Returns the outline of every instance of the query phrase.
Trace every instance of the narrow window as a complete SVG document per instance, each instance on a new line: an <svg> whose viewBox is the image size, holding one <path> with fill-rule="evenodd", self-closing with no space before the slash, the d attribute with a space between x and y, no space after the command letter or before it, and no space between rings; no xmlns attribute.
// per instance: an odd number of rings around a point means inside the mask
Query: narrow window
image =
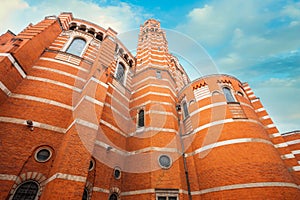
<svg viewBox="0 0 300 200"><path fill-rule="evenodd" d="M115 47L115 51L116 53L119 49L119 45L117 43Z"/></svg>
<svg viewBox="0 0 300 200"><path fill-rule="evenodd" d="M131 60L129 60L129 67L131 68L133 65L133 61Z"/></svg>
<svg viewBox="0 0 300 200"><path fill-rule="evenodd" d="M86 41L83 39L79 38L75 38L72 42L68 48L66 52L72 54L79 56L81 56L82 53L86 44Z"/></svg>
<svg viewBox="0 0 300 200"><path fill-rule="evenodd" d="M189 115L187 104L184 100L183 105L184 115L184 119L186 119Z"/></svg>
<svg viewBox="0 0 300 200"><path fill-rule="evenodd" d="M162 79L161 72L162 71L157 70L156 72L156 76L158 79Z"/></svg>
<svg viewBox="0 0 300 200"><path fill-rule="evenodd" d="M223 87L222 89L225 96L227 102L235 102L235 100L232 94L230 89L226 87Z"/></svg>
<svg viewBox="0 0 300 200"><path fill-rule="evenodd" d="M140 110L138 114L138 127L144 127L144 110Z"/></svg>
<svg viewBox="0 0 300 200"><path fill-rule="evenodd" d="M22 183L17 189L15 193L14 192L13 200L18 200L22 199L31 200L35 200L38 193L39 187L38 183L34 181L29 181Z"/></svg>
<svg viewBox="0 0 300 200"><path fill-rule="evenodd" d="M124 81L125 68L124 65L121 63L119 63L117 68L116 77L117 81L121 82L123 85Z"/></svg>

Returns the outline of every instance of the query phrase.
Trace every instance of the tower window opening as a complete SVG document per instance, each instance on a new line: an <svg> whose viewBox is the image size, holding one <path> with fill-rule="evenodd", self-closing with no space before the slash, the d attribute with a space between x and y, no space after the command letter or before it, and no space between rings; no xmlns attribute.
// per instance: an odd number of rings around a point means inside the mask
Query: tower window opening
<svg viewBox="0 0 300 200"><path fill-rule="evenodd" d="M117 81L118 81L123 84L124 83L125 73L125 68L123 64L121 63L119 63L117 68L116 77L115 77Z"/></svg>
<svg viewBox="0 0 300 200"><path fill-rule="evenodd" d="M161 72L162 71L158 70L156 72L156 78L158 79L162 79Z"/></svg>
<svg viewBox="0 0 300 200"><path fill-rule="evenodd" d="M226 87L223 87L222 89L225 96L227 102L236 102L232 94L230 89Z"/></svg>
<svg viewBox="0 0 300 200"><path fill-rule="evenodd" d="M139 111L138 116L138 127L144 127L144 110L143 109Z"/></svg>
<svg viewBox="0 0 300 200"><path fill-rule="evenodd" d="M35 200L39 190L39 184L37 182L30 180L32 181L27 181L23 183L20 185L19 186L13 196L12 200L18 200L22 199L31 200Z"/></svg>
<svg viewBox="0 0 300 200"><path fill-rule="evenodd" d="M68 48L66 52L72 54L79 56L81 56L82 53L85 47L86 43L86 41L84 39L80 38L75 38L72 42Z"/></svg>

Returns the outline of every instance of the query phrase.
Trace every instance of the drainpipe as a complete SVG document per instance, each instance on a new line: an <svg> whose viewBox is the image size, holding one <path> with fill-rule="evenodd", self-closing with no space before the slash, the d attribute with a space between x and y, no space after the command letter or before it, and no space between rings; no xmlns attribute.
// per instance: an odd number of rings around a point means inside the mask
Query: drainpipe
<svg viewBox="0 0 300 200"><path fill-rule="evenodd" d="M192 200L191 190L190 187L190 183L188 174L187 161L186 163L185 150L184 143L182 138L182 134L180 124L180 115L179 113L180 109L180 105L176 106L176 107L178 115L178 128L179 132L180 140L182 151L182 156L184 164L184 168L186 181L187 185L188 191L189 200Z"/></svg>

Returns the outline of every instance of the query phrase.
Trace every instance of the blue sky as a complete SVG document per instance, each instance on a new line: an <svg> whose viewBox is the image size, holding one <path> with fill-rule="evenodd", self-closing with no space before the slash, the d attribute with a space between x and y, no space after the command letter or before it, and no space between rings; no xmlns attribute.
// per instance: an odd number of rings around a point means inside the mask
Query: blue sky
<svg viewBox="0 0 300 200"><path fill-rule="evenodd" d="M192 79L198 77L200 73L196 73L191 65L197 68L199 64L194 59L198 54L210 56L213 61L214 69L210 72L225 73L235 76L243 82L248 82L257 96L261 98L263 104L281 132L285 132L300 129L300 35L300 1L284 0L267 0L263 1L253 0L244 1L236 0L191 0L187 1L155 0L148 1L128 0L102 0L98 1L92 0L54 0L50 1L34 0L2 0L0 9L1 33L9 29L15 33L19 32L30 23L36 23L48 15L56 15L64 11L71 11L75 17L89 20L106 28L111 27L117 31L121 36L132 35L147 18L154 18L160 21L163 28L167 29L170 49L175 55L182 56L186 70L191 74ZM131 48L135 47L134 39L122 41ZM192 45L184 51L181 51L187 43ZM208 63L206 69L200 69L201 73L211 67ZM178 38L178 34L183 39L178 41L171 38Z"/></svg>

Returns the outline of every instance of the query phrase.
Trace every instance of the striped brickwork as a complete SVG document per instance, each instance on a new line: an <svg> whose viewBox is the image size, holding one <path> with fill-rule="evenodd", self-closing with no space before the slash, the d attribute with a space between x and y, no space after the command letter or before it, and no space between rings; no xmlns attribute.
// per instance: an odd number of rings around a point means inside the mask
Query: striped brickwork
<svg viewBox="0 0 300 200"><path fill-rule="evenodd" d="M280 134L265 109L248 84L228 75L213 75L200 78L191 82L177 58L169 53L166 35L159 22L153 19L147 20L140 28L136 57L132 55L126 47L117 37L117 33L111 28L106 29L93 23L73 17L72 13L63 13L57 17L51 15L35 25L31 24L17 35L8 32L0 37L0 133L1 144L0 191L0 199L12 199L22 183L32 181L39 185L37 199L81 199L85 189L88 199L108 199L113 192L122 200L155 199L159 196L176 197L181 200L191 199L299 199L300 145L298 132ZM68 49L76 37L86 41L80 55L68 54ZM50 159L43 162L37 162L37 152L41 149L47 149L51 154ZM165 168L159 164L160 155L171 157L171 165ZM229 103L223 88L227 88L233 97ZM120 65L124 70L124 76L120 79ZM139 123L141 110L143 111L143 123ZM120 177L115 177L117 169L121 171Z"/></svg>

